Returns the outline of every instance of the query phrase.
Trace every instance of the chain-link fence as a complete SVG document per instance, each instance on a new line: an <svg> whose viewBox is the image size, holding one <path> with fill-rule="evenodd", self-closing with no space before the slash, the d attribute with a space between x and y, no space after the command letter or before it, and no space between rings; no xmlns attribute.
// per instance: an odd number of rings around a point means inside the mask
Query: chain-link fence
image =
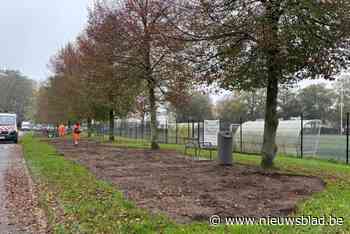
<svg viewBox="0 0 350 234"><path fill-rule="evenodd" d="M345 127L345 131L340 134L339 131L326 131L323 124L320 120L304 120L301 115L300 118L284 121L280 119L277 131L276 140L278 154L293 156L301 158L306 157L312 157L343 162L348 162L348 127ZM233 144L234 152L254 154L260 154L262 149L264 129L264 120L259 121L242 121L238 122L220 121L220 125L218 131L231 131L233 135ZM162 124L158 124L158 142L169 144L185 144L190 140L196 140L203 143L205 136L204 121L188 121L186 122L167 122ZM149 142L151 138L151 127L148 121L143 122L139 121L118 120L115 124L114 135L120 139L132 139L135 141ZM92 126L93 132L96 136L107 137L109 133L109 125L105 123L99 123Z"/></svg>

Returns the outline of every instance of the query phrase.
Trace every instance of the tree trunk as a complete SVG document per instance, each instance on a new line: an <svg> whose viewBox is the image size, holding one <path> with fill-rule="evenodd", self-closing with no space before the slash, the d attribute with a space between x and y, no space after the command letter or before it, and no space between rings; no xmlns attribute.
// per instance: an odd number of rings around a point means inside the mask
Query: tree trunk
<svg viewBox="0 0 350 234"><path fill-rule="evenodd" d="M264 137L263 141L261 166L264 168L273 168L273 162L277 152L276 137L276 133L278 125L277 105L278 91L278 81L282 74L282 64L280 64L279 54L279 42L278 29L279 21L281 14L278 9L280 8L280 1L266 1L266 29L265 33L266 49L267 64L268 70L266 102L265 115Z"/></svg>
<svg viewBox="0 0 350 234"><path fill-rule="evenodd" d="M276 133L278 125L277 106L278 85L278 81L277 77L270 77L268 81L267 94L265 113L265 118L264 135L262 151L262 157L261 166L264 168L269 168L273 167L273 161L275 157L277 152L276 137Z"/></svg>
<svg viewBox="0 0 350 234"><path fill-rule="evenodd" d="M158 138L157 119L157 109L156 104L155 89L155 85L153 81L148 81L149 95L150 106L151 124L150 122L151 128L151 149L156 150L160 148L158 143L157 142Z"/></svg>
<svg viewBox="0 0 350 234"><path fill-rule="evenodd" d="M109 113L109 139L110 141L114 141L115 140L114 131L114 112L112 108Z"/></svg>
<svg viewBox="0 0 350 234"><path fill-rule="evenodd" d="M92 134L92 119L89 117L87 120L88 134L88 138L90 138Z"/></svg>

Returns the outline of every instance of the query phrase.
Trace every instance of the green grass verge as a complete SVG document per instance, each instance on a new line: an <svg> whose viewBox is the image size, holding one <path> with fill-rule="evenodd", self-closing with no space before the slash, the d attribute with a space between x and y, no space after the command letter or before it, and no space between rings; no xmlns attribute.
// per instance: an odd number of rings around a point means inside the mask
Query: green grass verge
<svg viewBox="0 0 350 234"><path fill-rule="evenodd" d="M55 233L248 233L350 233L350 170L349 166L310 159L303 160L287 157L277 157L276 164L282 172L286 172L320 176L327 182L327 187L324 192L316 194L306 201L299 204L297 212L291 216L313 216L318 217L331 215L344 218L344 226L275 226L241 225L229 226L221 225L217 227L210 226L206 223L196 223L188 225L179 225L160 215L152 215L145 211L137 208L134 204L124 199L122 194L114 187L106 182L98 180L85 168L58 155L54 148L46 143L27 134L22 140L25 158L35 180L41 187L41 204L47 212L50 224ZM253 165L258 165L261 157L235 154L235 160L241 163ZM117 144L129 147L142 148L146 147L145 143L135 142L124 143L120 140ZM160 145L164 149L184 150L178 145Z"/></svg>

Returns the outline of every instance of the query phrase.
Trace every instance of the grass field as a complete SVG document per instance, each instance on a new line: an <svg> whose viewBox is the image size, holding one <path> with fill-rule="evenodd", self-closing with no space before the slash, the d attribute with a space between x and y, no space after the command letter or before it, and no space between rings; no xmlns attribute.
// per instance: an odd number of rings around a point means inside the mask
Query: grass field
<svg viewBox="0 0 350 234"><path fill-rule="evenodd" d="M41 192L41 204L47 212L50 224L55 233L248 233L350 233L350 168L345 165L310 159L301 160L290 157L276 157L276 165L281 172L320 176L327 184L326 191L316 194L310 199L298 205L297 212L291 216L308 216L323 217L333 216L344 218L344 224L335 226L280 226L236 225L232 226L220 225L216 227L211 226L207 223L195 223L188 225L177 224L166 218L159 215L151 215L147 211L138 209L130 202L125 200L122 194L113 186L103 181L98 180L85 168L75 163L66 160L58 154L52 146L28 135L22 139L25 158L36 183L40 184ZM235 154L235 161L245 164L256 165L260 163L260 156ZM114 144L119 147L143 148L148 146L147 142L132 141L125 139L119 139ZM182 146L176 145L164 145L160 146L165 149L183 150ZM210 154L206 151L202 156L206 157Z"/></svg>

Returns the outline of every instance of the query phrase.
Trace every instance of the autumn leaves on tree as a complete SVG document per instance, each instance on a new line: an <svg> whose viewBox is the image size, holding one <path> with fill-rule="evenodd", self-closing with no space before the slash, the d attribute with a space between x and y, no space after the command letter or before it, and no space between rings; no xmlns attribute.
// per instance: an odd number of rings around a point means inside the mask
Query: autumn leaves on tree
<svg viewBox="0 0 350 234"><path fill-rule="evenodd" d="M159 148L157 141L157 109L160 102L167 101L181 104L181 100L197 81L208 84L215 83L226 89L252 90L258 88L266 88L265 125L262 163L262 167L272 167L277 150L275 142L276 130L278 125L277 112L277 104L278 88L280 84L289 84L305 78L321 78L332 79L349 62L350 10L350 2L343 0L335 1L243 0L196 0L192 1L172 0L130 0L114 1L98 1L90 12L88 25L75 42L68 45L55 56L52 62L54 75L42 89L40 93L48 97L50 113L57 112L56 118L110 119L110 127L113 128L114 118L122 118L142 106L150 114L152 135L151 140L153 149ZM146 102L140 96L147 98ZM138 100L143 100L141 106Z"/></svg>
<svg viewBox="0 0 350 234"><path fill-rule="evenodd" d="M114 139L114 118L123 118L138 107L138 101L141 95L147 98L148 111L151 121L151 137L152 149L158 149L157 137L157 110L160 102L166 101L177 102L189 88L192 81L191 69L179 55L184 48L185 42L170 39L165 35L172 30L172 24L167 20L168 12L171 8L170 1L124 1L117 4L110 2L96 2L94 8L90 11L88 24L86 28L73 44L69 44L56 55L51 62L55 76L50 79L48 85L42 88L48 90L46 94L53 97L50 107L63 114L55 116L60 119L84 118L89 119L102 119L108 116L110 123L110 140ZM69 93L69 97L58 92ZM65 102L65 107L59 104Z"/></svg>

